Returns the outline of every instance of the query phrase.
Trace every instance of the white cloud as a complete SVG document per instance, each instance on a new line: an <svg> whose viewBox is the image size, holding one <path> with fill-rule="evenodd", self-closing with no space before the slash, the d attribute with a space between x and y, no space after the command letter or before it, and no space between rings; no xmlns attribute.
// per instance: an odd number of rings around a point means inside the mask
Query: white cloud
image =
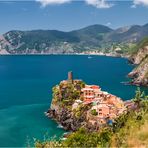
<svg viewBox="0 0 148 148"><path fill-rule="evenodd" d="M40 2L43 7L47 6L48 5L62 4L67 3L73 0L37 0L35 1Z"/></svg>
<svg viewBox="0 0 148 148"><path fill-rule="evenodd" d="M105 0L82 0L89 5L91 5L97 8L109 8L113 6L113 4L111 3L109 3ZM42 6L45 7L48 5L62 4L67 3L75 0L35 0L40 3L41 3Z"/></svg>
<svg viewBox="0 0 148 148"><path fill-rule="evenodd" d="M109 8L113 6L113 4L112 3L108 3L106 0L85 0L85 2L89 5L91 5L98 8Z"/></svg>
<svg viewBox="0 0 148 148"><path fill-rule="evenodd" d="M110 26L111 24L111 22L107 22L106 25L106 26Z"/></svg>
<svg viewBox="0 0 148 148"><path fill-rule="evenodd" d="M138 7L134 4L130 6L132 7L130 8L134 8Z"/></svg>
<svg viewBox="0 0 148 148"><path fill-rule="evenodd" d="M136 8L137 5L141 5L146 6L148 7L148 0L133 0L133 5L130 7L135 8Z"/></svg>

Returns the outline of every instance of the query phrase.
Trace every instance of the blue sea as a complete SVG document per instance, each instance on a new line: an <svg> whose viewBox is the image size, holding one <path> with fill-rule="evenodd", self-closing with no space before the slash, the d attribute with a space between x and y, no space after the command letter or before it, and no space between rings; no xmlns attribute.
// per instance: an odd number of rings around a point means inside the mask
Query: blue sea
<svg viewBox="0 0 148 148"><path fill-rule="evenodd" d="M0 56L0 147L8 146L15 147L20 147L34 144L34 139L38 139L43 141L50 138L56 136L57 138L61 136L65 131L57 127L58 125L52 120L47 118L44 114L45 110L46 112L50 106L51 101L52 97L52 87L57 84L63 79L67 79L67 75L68 71L73 71L74 78L84 80L88 84L95 84L100 86L103 90L118 96L125 100L133 98L135 93L136 88L135 86L125 85L122 82L128 81L127 75L134 67L128 64L127 60L123 58L117 58L101 56L92 56L92 58L88 58L88 56L62 55L34 56L28 55L23 56ZM146 93L148 92L147 88L142 88Z"/></svg>

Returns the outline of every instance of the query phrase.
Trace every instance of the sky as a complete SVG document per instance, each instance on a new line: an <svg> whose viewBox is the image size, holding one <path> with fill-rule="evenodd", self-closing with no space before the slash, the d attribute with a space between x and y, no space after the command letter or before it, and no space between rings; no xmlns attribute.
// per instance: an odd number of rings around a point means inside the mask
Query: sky
<svg viewBox="0 0 148 148"><path fill-rule="evenodd" d="M135 25L135 24L142 25L148 23L148 0L140 0L122 1L95 0L83 0L79 1L69 0L48 0L16 1L8 0L10 1L4 1L0 0L0 35L11 30L33 30L38 29L49 30L53 30L69 31L79 29L90 25L97 24L102 24L114 29L118 28L122 26Z"/></svg>

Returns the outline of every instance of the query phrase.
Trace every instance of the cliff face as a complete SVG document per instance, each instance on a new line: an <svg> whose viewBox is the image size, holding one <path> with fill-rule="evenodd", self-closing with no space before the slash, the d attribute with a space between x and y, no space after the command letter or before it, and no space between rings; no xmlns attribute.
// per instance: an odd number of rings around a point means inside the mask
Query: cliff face
<svg viewBox="0 0 148 148"><path fill-rule="evenodd" d="M0 36L0 55L3 54L9 54L8 50L7 52L7 47L11 45L10 44L3 36Z"/></svg>
<svg viewBox="0 0 148 148"><path fill-rule="evenodd" d="M70 130L74 131L78 129L79 127L83 127L87 125L86 118L87 110L89 109L89 105L82 105L82 104L77 107L78 108L73 110L73 102L74 104L75 100L80 99L81 101L81 90L84 86L85 85L83 81L79 80L74 80L73 83L67 82L69 81L64 81L60 82L60 84L54 87L53 88L53 96L51 106L49 110L47 112L47 116L55 120L64 127L65 130Z"/></svg>
<svg viewBox="0 0 148 148"><path fill-rule="evenodd" d="M139 85L148 86L148 46L146 45L144 45L144 46L138 49L138 51L131 56L130 60L133 64L137 64L136 68L131 72L130 72L128 76L133 79L131 83L137 85Z"/></svg>
<svg viewBox="0 0 148 148"><path fill-rule="evenodd" d="M63 129L74 131L78 130L81 127L88 129L90 131L97 131L106 126L113 123L117 117L126 112L127 108L126 104L122 99L118 97L108 93L109 92L102 91L100 87L96 85L89 85L85 84L82 80L73 80L72 77L72 73L68 73L68 80L61 81L60 84L53 87L53 96L50 108L47 112L46 115L51 118L55 120L65 128Z"/></svg>

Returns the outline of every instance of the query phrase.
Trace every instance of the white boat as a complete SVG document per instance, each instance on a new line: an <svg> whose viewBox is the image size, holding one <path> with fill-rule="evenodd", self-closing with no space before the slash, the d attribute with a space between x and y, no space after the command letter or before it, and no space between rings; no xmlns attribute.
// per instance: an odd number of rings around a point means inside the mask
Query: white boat
<svg viewBox="0 0 148 148"><path fill-rule="evenodd" d="M88 55L88 59L91 59L93 57L89 56Z"/></svg>

